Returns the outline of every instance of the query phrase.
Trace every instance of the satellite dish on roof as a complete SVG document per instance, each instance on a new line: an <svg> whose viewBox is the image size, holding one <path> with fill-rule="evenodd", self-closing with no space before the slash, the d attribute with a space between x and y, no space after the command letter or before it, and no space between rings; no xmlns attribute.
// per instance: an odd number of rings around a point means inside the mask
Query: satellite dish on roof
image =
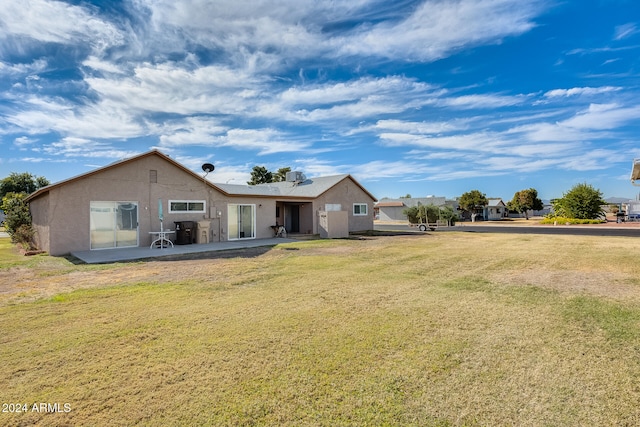
<svg viewBox="0 0 640 427"><path fill-rule="evenodd" d="M209 173L213 171L214 171L215 168L213 164L209 163L204 163L202 166L202 170L208 174Z"/></svg>

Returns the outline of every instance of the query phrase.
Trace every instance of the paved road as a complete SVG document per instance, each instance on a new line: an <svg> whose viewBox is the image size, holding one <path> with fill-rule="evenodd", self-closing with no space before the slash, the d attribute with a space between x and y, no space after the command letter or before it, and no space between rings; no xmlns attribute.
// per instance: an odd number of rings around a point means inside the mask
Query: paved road
<svg viewBox="0 0 640 427"><path fill-rule="evenodd" d="M640 224L632 226L617 227L613 226L597 225L550 226L543 226L539 225L529 226L497 225L498 224L486 225L471 225L471 223L464 223L461 225L457 225L453 227L443 227L436 229L436 233L453 231L460 232L495 233L538 234L554 234L604 236L640 237ZM401 224L378 224L373 225L375 230L384 231L401 231L406 232L425 233Z"/></svg>

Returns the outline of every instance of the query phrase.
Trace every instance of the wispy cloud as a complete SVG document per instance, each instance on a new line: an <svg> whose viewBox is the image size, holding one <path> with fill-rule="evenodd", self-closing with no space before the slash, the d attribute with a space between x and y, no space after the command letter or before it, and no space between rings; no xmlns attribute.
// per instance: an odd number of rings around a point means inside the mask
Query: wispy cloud
<svg viewBox="0 0 640 427"><path fill-rule="evenodd" d="M567 89L555 89L547 92L543 95L548 98L555 98L562 97L579 96L584 95L588 96L612 92L619 91L623 89L621 87L605 86L596 88L590 87L579 87Z"/></svg>
<svg viewBox="0 0 640 427"><path fill-rule="evenodd" d="M639 33L640 31L635 23L628 23L616 27L615 29L614 40L620 40L628 38L634 35Z"/></svg>
<svg viewBox="0 0 640 427"><path fill-rule="evenodd" d="M336 44L336 53L343 55L373 55L402 60L431 61L443 58L464 47L477 45L483 43L498 43L505 37L519 35L532 29L535 25L533 19L537 13L536 2L530 1L513 2L505 0L487 0L481 1L462 0L454 2L446 2L426 1L416 8L414 12L405 19L395 22L387 22L359 27L353 33L332 42Z"/></svg>
<svg viewBox="0 0 640 427"><path fill-rule="evenodd" d="M3 40L1 51L15 50L19 52L26 47L31 47L36 43L42 42L68 44L85 43L95 51L102 52L107 48L123 44L125 39L122 33L115 25L97 16L88 8L69 4L61 1L31 0L27 2L5 1L0 3L0 40Z"/></svg>

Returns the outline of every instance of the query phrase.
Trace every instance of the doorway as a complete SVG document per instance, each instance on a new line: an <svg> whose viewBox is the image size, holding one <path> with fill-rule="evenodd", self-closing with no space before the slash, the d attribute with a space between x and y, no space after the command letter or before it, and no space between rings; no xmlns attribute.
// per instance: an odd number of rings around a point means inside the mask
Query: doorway
<svg viewBox="0 0 640 427"><path fill-rule="evenodd" d="M249 239L255 238L255 205L230 204L228 207L228 240Z"/></svg>
<svg viewBox="0 0 640 427"><path fill-rule="evenodd" d="M285 229L290 233L300 233L300 206L297 204L285 204L285 216L284 221Z"/></svg>
<svg viewBox="0 0 640 427"><path fill-rule="evenodd" d="M139 245L138 238L138 206L136 202L120 202L92 201L90 204L90 249L101 249L125 247L136 247Z"/></svg>

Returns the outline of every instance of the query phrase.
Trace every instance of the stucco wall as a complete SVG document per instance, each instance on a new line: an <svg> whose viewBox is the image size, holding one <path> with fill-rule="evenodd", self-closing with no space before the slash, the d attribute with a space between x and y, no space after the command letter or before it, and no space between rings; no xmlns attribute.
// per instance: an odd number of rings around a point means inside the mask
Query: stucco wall
<svg viewBox="0 0 640 427"><path fill-rule="evenodd" d="M50 229L48 220L49 194L47 193L38 199L32 202L29 206L32 219L32 225L35 231L34 240L38 249L44 250L50 253L50 237L49 233Z"/></svg>
<svg viewBox="0 0 640 427"><path fill-rule="evenodd" d="M374 203L373 199L354 182L350 179L346 178L335 186L328 190L314 201L314 232L318 234L318 218L318 211L325 211L325 204L340 204L343 210L348 212L349 223L349 232L365 231L373 229ZM367 204L367 215L359 215L357 216L353 214L353 203L360 203Z"/></svg>
<svg viewBox="0 0 640 427"><path fill-rule="evenodd" d="M379 213L381 221L407 221L407 216L403 214L403 211L408 208L401 206L403 207L388 206L386 207L379 207Z"/></svg>

